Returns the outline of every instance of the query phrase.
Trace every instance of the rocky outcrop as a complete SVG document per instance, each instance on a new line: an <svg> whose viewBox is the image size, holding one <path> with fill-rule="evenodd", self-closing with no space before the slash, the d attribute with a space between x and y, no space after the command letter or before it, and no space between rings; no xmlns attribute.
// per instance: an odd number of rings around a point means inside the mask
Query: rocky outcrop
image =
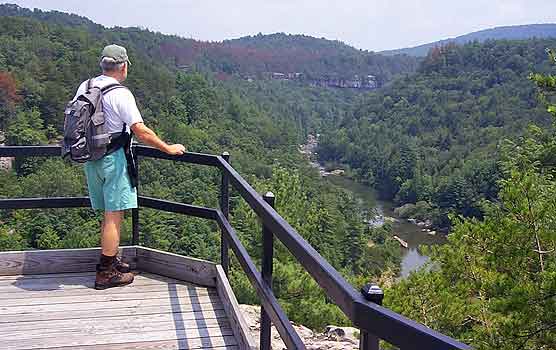
<svg viewBox="0 0 556 350"><path fill-rule="evenodd" d="M323 333L317 333L304 326L292 323L292 325L309 350L355 350L359 348L359 330L352 327L345 327L327 326ZM240 305L242 313L249 327L251 335L257 343L257 347L259 347L260 325L260 306ZM286 348L274 326L272 328L272 350L282 350Z"/></svg>
<svg viewBox="0 0 556 350"><path fill-rule="evenodd" d="M14 158L12 157L0 157L0 171L2 170L6 171L11 169L13 165ZM1 130L0 133L0 146L3 146L5 141L5 137L3 132Z"/></svg>

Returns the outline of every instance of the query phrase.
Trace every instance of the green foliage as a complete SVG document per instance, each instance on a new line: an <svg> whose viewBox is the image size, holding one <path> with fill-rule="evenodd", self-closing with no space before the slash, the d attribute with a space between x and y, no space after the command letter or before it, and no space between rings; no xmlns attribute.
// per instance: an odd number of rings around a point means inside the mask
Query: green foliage
<svg viewBox="0 0 556 350"><path fill-rule="evenodd" d="M496 199L498 190L497 181L501 175L497 165L499 158L499 141L505 138L513 138L524 134L528 123L532 122L542 127L551 128L551 122L543 107L537 103L535 88L525 79L532 70L545 74L551 69L546 62L545 47L555 45L555 41L546 39L522 41L490 41L483 44L473 43L463 46L447 46L431 52L419 68L417 74L393 82L387 87L362 98L349 110L345 112L341 121L323 133L318 152L322 161L348 165L362 181L371 178L382 196L393 199L400 205L422 201L429 202L437 214L436 226L449 226L447 216L451 213L480 218L483 214L483 201ZM551 76L540 79L538 75L532 75L539 85L548 87L553 81ZM547 89L545 95L547 99L553 97L553 90Z"/></svg>
<svg viewBox="0 0 556 350"><path fill-rule="evenodd" d="M8 144L35 145L46 144L47 139L43 125L43 121L40 117L40 112L36 109L26 112L19 112L14 119L10 120L7 126L7 131L6 136Z"/></svg>
<svg viewBox="0 0 556 350"><path fill-rule="evenodd" d="M1 224L0 229L0 251L16 251L25 249L26 245L23 239L20 234L9 228Z"/></svg>
<svg viewBox="0 0 556 350"><path fill-rule="evenodd" d="M538 168L522 169L511 168L506 179L501 181L500 206L491 206L483 221L472 219L458 222L449 237L449 244L433 251L432 258L439 271L429 272L418 272L388 291L386 305L431 327L470 343L478 349L553 349L556 340L553 321L556 314L556 304L553 297L556 292L556 256L553 249L556 240L553 216L556 212L556 183L552 176L540 173Z"/></svg>
<svg viewBox="0 0 556 350"><path fill-rule="evenodd" d="M60 248L60 238L58 235L51 227L48 227L44 229L44 230L39 236L36 243L38 249L51 249Z"/></svg>
<svg viewBox="0 0 556 350"><path fill-rule="evenodd" d="M306 271L296 264L290 264L279 263L275 265L276 272L273 286L281 304L289 318L309 327L316 329L322 329L329 324L335 324L344 325L349 324L349 321L336 305L328 301L323 291Z"/></svg>
<svg viewBox="0 0 556 350"><path fill-rule="evenodd" d="M254 180L253 185L262 193L270 190L276 197L276 209L320 254L347 278L361 284L373 279L378 280L385 270L397 271L400 261L400 251L397 245L386 238L391 233L383 230L370 230L363 222L362 212L355 199L346 192L324 184L313 177L302 177L300 171L278 167L273 169L272 178L265 180ZM330 304L324 293L316 284L309 274L300 267L283 245L277 244L274 261L275 268L273 285L277 297L291 319L310 327L322 329L328 324L350 324L335 304ZM244 201L234 204L232 212L232 222L249 253L255 261L260 261L262 252L260 223L256 216ZM247 303L255 300L252 290L246 288L245 277L232 272L232 285L240 301Z"/></svg>
<svg viewBox="0 0 556 350"><path fill-rule="evenodd" d="M433 209L430 203L424 201L420 201L414 204L409 203L395 209L395 214L402 218L414 218L418 220L424 220L431 217L431 213Z"/></svg>
<svg viewBox="0 0 556 350"><path fill-rule="evenodd" d="M547 107L547 111L556 119L556 76L551 74L547 75L537 74L530 74L530 79L534 81L541 90L540 97ZM556 54L553 50L547 49L550 61L554 62L556 65Z"/></svg>
<svg viewBox="0 0 556 350"><path fill-rule="evenodd" d="M421 271L413 274L387 292L386 305L433 328L467 342L478 349L556 349L556 298L556 228L554 219L556 213L556 173L552 157L546 156L553 151L556 138L552 130L531 127L528 135L516 142L506 141L502 148L501 170L503 177L499 182L499 201L487 204L484 220L457 218L447 245L430 250L433 263L432 271ZM541 82L547 81L545 76L535 74L534 78L544 93L551 90Z"/></svg>

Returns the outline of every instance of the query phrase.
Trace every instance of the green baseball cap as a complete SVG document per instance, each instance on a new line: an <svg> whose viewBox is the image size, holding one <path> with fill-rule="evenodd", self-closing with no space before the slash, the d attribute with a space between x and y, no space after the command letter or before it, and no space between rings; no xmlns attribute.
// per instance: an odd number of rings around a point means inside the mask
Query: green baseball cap
<svg viewBox="0 0 556 350"><path fill-rule="evenodd" d="M127 52L125 48L121 46L113 44L107 46L102 50L101 60L106 57L108 57L114 59L116 63L119 63L128 62L130 65L131 63L128 57Z"/></svg>

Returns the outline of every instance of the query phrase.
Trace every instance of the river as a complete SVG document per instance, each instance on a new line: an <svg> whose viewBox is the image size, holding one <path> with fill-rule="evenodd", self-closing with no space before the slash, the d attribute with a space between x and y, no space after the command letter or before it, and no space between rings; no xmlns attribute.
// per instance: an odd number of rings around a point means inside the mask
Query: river
<svg viewBox="0 0 556 350"><path fill-rule="evenodd" d="M405 219L397 218L393 210L394 208L392 202L378 200L375 191L371 188L343 176L328 175L322 179L349 191L355 195L361 202L363 208L365 208L370 217L374 217L370 224L378 227L384 223L385 218L390 217L396 219L392 223L393 234L398 236L408 243L408 248L404 248L400 247L403 251L401 266L401 277L404 278L408 276L410 272L418 269L430 259L418 250L419 245L426 245L441 244L446 242L445 236L441 234L431 235L425 232L418 226L409 222Z"/></svg>

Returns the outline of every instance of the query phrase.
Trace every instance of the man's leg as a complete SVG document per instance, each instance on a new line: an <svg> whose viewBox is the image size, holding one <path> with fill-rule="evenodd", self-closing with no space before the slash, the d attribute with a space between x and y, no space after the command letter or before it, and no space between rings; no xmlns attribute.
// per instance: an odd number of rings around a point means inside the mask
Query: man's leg
<svg viewBox="0 0 556 350"><path fill-rule="evenodd" d="M104 219L101 226L101 239L102 253L100 263L97 267L97 273L95 283L95 289L103 289L125 285L133 282L134 276L131 272L120 272L117 267L119 263L116 258L118 253L120 238L120 229L123 216L123 211L105 211L104 215Z"/></svg>
<svg viewBox="0 0 556 350"><path fill-rule="evenodd" d="M99 265L97 269L97 276L95 288L102 289L128 284L133 281L134 276L129 270L129 265L123 263L117 257L120 240L120 228L123 217L123 211L137 206L136 193L132 188L126 172L127 164L123 150L121 149L104 157L102 190L104 209L104 219L102 224L101 241L102 253Z"/></svg>
<svg viewBox="0 0 556 350"><path fill-rule="evenodd" d="M104 215L104 219L102 223L101 236L101 241L102 253L104 256L108 256L112 257L117 255L120 241L120 233L121 223L123 219L123 211L105 211Z"/></svg>
<svg viewBox="0 0 556 350"><path fill-rule="evenodd" d="M113 264L118 271L126 273L131 272L130 264L124 262L120 257L117 257L121 234L121 222L123 221L124 211L105 211L103 220L101 226L101 245L102 249L101 256L101 264L105 265Z"/></svg>

